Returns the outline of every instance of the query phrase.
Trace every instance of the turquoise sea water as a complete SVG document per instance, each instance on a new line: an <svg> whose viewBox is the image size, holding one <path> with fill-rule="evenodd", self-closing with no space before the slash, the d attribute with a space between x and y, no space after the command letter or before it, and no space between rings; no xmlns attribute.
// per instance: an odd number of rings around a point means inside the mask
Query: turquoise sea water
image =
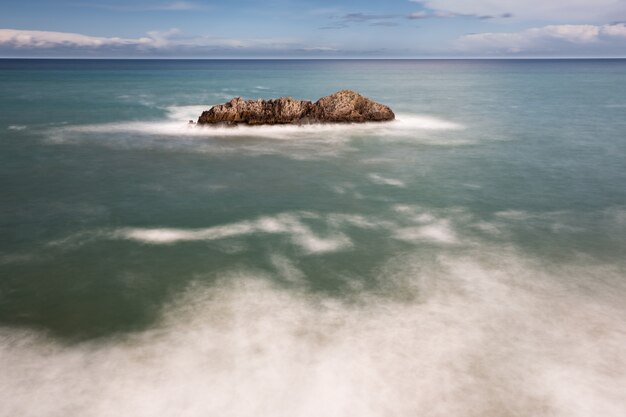
<svg viewBox="0 0 626 417"><path fill-rule="evenodd" d="M568 416L626 416L626 60L412 61L142 61L0 60L0 416ZM398 118L393 123L368 125L213 128L188 125L203 110L236 96L251 98L292 97L313 100L347 87L392 107Z"/></svg>

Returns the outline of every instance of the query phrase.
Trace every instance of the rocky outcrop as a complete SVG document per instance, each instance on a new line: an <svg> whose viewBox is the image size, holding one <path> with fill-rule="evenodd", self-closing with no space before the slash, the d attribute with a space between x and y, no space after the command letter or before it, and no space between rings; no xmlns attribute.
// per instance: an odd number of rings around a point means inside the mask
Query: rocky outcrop
<svg viewBox="0 0 626 417"><path fill-rule="evenodd" d="M253 125L298 124L325 123L355 123L389 121L394 119L395 115L389 107L373 101L351 90L343 90L322 98L315 102L294 99L290 97L285 97L269 100L244 100L238 97L224 104L215 106L209 110L202 113L198 120L197 124L211 124L234 125L240 124Z"/></svg>

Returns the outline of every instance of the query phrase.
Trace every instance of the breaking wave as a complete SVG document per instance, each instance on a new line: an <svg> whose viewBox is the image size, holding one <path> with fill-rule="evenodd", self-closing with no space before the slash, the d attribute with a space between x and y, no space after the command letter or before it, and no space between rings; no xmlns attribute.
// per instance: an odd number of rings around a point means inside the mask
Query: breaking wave
<svg viewBox="0 0 626 417"><path fill-rule="evenodd" d="M232 268L220 273L217 282L199 277L165 307L161 319L147 330L69 345L37 332L0 327L0 415L29 417L61 414L69 416L188 416L225 415L238 417L275 416L338 416L510 417L523 415L554 417L623 416L626 410L622 387L626 384L625 280L622 266L583 261L553 262L526 255L511 245L479 238L474 232L505 231L523 219L535 218L567 224L578 219L559 212L543 214L508 210L494 213L490 219L480 220L460 207L435 211L421 206L397 204L378 216L338 213L290 212L197 229L165 228L121 228L68 238L55 245L85 245L97 239L122 239L146 245L173 245L185 242L241 239L256 234L281 236L300 249L300 253L284 252L285 246L266 244L269 270ZM384 233L395 242L408 244L385 261L374 273L375 289L364 289L357 276L344 294L331 295L310 291L306 270L301 268L299 254L318 255L355 248L357 229ZM624 218L622 207L606 214L617 220ZM323 235L311 226L312 222L320 224Z"/></svg>
<svg viewBox="0 0 626 417"><path fill-rule="evenodd" d="M3 416L89 415L94 417L123 415L148 416L178 415L183 416L227 415L232 416L391 416L542 416L587 417L591 415L622 417L626 411L622 388L626 382L623 288L616 271L606 267L572 266L551 272L513 252L492 247L450 256L442 253L429 263L410 253L391 259L377 278L402 296L362 294L353 302L312 295L296 287L287 291L270 283L272 278L259 271L233 271L223 275L220 283L210 287L197 283L165 309L162 319L152 329L134 334L68 346L40 334L0 328L0 399ZM304 275L290 258L277 253L270 258L277 274L299 283Z"/></svg>
<svg viewBox="0 0 626 417"><path fill-rule="evenodd" d="M199 115L210 106L173 106L166 109L167 119L162 121L137 121L106 123L102 124L68 126L52 131L52 139L56 141L63 141L65 135L75 133L129 133L133 134L204 138L209 137L256 137L276 139L291 139L324 136L329 138L370 135L403 136L411 135L420 130L432 131L445 130L459 130L464 128L462 125L432 116L405 114L398 114L395 121L388 122L353 124L321 124L303 125L245 126L228 127L195 125L188 122L196 120Z"/></svg>
<svg viewBox="0 0 626 417"><path fill-rule="evenodd" d="M388 122L355 124L319 124L303 125L245 126L226 127L222 126L205 126L189 123L197 118L208 106L173 106L165 109L165 118L161 120L143 121L130 121L94 124L57 126L49 128L41 133L49 144L95 144L108 147L136 149L153 148L221 156L234 154L251 156L278 155L297 160L317 160L332 157L355 151L359 141L370 141L399 142L441 147L466 145L475 143L465 135L460 134L465 129L463 125L433 116L398 113L396 120Z"/></svg>
<svg viewBox="0 0 626 417"><path fill-rule="evenodd" d="M286 234L290 236L292 243L309 253L322 253L336 251L350 247L352 243L348 237L341 233L337 232L329 236L320 236L312 231L310 227L304 224L297 215L287 213L276 216L269 216L250 221L245 221L228 225L218 226L203 229L199 229L143 228L130 228L115 231L111 233L110 237L137 241L149 244L169 244L188 241L209 241L255 234ZM304 216L310 217L315 216L305 212Z"/></svg>

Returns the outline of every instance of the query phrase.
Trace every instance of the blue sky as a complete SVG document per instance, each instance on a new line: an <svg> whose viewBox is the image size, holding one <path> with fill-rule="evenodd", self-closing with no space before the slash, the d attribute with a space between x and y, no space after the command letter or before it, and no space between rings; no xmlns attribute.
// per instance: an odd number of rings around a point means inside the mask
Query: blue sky
<svg viewBox="0 0 626 417"><path fill-rule="evenodd" d="M0 57L187 57L212 58L235 57L336 58L435 57L626 57L626 0L434 0L340 1L318 0L241 0L235 1L199 0L127 1L117 0L1 0L0 5Z"/></svg>

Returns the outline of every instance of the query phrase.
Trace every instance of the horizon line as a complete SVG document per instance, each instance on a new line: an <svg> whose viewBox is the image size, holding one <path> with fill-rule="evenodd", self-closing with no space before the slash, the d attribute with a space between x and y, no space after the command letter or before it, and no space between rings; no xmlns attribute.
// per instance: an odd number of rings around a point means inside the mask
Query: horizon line
<svg viewBox="0 0 626 417"><path fill-rule="evenodd" d="M272 60L289 61L307 60L312 61L330 61L353 60L366 60L373 61L396 60L416 61L417 60L483 60L595 60L625 60L626 56L619 56L615 57L609 56L575 56L561 57L557 56L553 57L534 56L522 57L209 57L211 58L203 57L18 57L14 56L12 57L0 57L0 60L87 60L95 61L102 60L152 61L151 60L171 61L180 60L194 60L198 61L205 60L218 60L225 61L229 60L252 61Z"/></svg>

